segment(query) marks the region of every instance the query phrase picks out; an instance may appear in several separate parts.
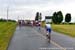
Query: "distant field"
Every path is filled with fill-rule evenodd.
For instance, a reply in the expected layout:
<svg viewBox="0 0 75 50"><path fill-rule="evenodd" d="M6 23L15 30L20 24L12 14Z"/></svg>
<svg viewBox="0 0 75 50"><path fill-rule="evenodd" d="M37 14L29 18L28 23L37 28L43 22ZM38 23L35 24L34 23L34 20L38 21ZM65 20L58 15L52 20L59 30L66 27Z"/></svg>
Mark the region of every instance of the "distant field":
<svg viewBox="0 0 75 50"><path fill-rule="evenodd" d="M62 33L70 36L75 37L75 25L68 25L70 24L66 25L65 24L63 25L58 25L52 24L52 29L57 32L61 32Z"/></svg>
<svg viewBox="0 0 75 50"><path fill-rule="evenodd" d="M16 26L16 22L0 22L0 50L6 50L6 49L8 46L8 44L15 30Z"/></svg>

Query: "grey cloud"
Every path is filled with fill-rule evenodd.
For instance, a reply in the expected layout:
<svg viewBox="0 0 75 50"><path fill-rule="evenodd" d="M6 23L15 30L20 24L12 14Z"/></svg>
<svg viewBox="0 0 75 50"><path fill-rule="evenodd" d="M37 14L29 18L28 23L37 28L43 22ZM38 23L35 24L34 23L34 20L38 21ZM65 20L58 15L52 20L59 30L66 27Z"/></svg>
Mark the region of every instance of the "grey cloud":
<svg viewBox="0 0 75 50"><path fill-rule="evenodd" d="M50 2L54 4L60 4L65 0L0 0L0 6L2 7L6 7L7 5L13 7L11 6L16 6L14 7L19 6L35 6L44 5L50 3Z"/></svg>
<svg viewBox="0 0 75 50"><path fill-rule="evenodd" d="M4 5L7 4L11 6L14 5L33 5L44 4L48 2L50 0L0 0L0 5Z"/></svg>
<svg viewBox="0 0 75 50"><path fill-rule="evenodd" d="M15 0L15 3L20 4L32 5L37 4L43 4L48 2L50 0Z"/></svg>
<svg viewBox="0 0 75 50"><path fill-rule="evenodd" d="M65 1L63 0L51 0L51 2L53 2L55 4L61 4Z"/></svg>
<svg viewBox="0 0 75 50"><path fill-rule="evenodd" d="M45 4L53 2L51 3L55 4L60 4L64 2L64 0L26 0L25 3L26 4L31 5L33 5L36 4L34 5ZM19 4L21 2L20 0Z"/></svg>

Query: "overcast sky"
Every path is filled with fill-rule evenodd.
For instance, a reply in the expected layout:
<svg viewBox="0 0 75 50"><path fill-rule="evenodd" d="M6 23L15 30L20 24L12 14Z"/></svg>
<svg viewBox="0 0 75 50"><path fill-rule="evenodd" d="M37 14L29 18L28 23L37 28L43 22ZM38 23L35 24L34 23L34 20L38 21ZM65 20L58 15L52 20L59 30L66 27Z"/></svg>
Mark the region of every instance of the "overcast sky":
<svg viewBox="0 0 75 50"><path fill-rule="evenodd" d="M9 19L19 19L17 18L22 19L34 19L36 12L41 12L42 14L43 20L44 18L44 16L52 15L54 13L52 12L59 11L61 10L61 12L62 10L64 17L66 13L71 13L72 15L72 20L74 23L75 19L74 21L75 17L75 0L0 0L0 17L2 18L6 18L7 8L8 6L9 10ZM19 17L18 18L18 16L19 16Z"/></svg>

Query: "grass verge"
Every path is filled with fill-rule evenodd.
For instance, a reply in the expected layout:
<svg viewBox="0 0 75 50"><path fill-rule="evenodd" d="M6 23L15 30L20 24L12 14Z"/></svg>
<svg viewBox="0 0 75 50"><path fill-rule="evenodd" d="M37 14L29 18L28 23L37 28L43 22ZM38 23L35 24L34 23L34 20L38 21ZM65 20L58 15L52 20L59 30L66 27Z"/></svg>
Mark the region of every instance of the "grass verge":
<svg viewBox="0 0 75 50"><path fill-rule="evenodd" d="M15 30L16 26L16 22L12 22L8 21L10 22L0 22L0 50L6 50L8 46L8 44Z"/></svg>
<svg viewBox="0 0 75 50"><path fill-rule="evenodd" d="M67 25L63 24L65 25L61 24L61 25L52 24L52 29L57 32L58 32L71 36L71 37L75 37L75 25L68 25L70 24Z"/></svg>
<svg viewBox="0 0 75 50"><path fill-rule="evenodd" d="M63 34L68 35L72 37L75 37L75 24L52 24L52 27L53 31L62 33ZM45 27L45 22L42 22L42 27Z"/></svg>

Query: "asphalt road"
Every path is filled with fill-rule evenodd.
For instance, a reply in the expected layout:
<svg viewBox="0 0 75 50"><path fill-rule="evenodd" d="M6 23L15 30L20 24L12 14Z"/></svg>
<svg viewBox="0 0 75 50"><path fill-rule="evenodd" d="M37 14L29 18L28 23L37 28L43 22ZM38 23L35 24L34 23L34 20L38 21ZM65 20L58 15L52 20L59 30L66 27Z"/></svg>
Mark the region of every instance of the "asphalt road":
<svg viewBox="0 0 75 50"><path fill-rule="evenodd" d="M42 27L41 30L37 30L39 29L35 27L28 27L24 26L26 27L20 27L22 28L17 27L13 37L11 40L9 45L8 50L74 50L75 45L75 41L71 38L68 37L57 33L52 31L51 38L52 39L50 44L49 42L48 42L45 36L45 31ZM64 49L64 48L68 48L69 49ZM67 39L68 39L68 40L67 41Z"/></svg>
<svg viewBox="0 0 75 50"><path fill-rule="evenodd" d="M56 44L58 44L56 45L61 47L62 48L66 48L63 50L75 50L75 38L73 38L69 36L59 33L52 31L51 36L51 41L55 43ZM36 30L40 33L41 31L41 34L45 35L46 33L45 29L43 28L42 27L40 32L40 30L37 30L39 29L35 27Z"/></svg>

